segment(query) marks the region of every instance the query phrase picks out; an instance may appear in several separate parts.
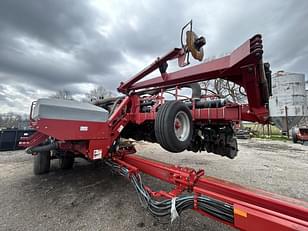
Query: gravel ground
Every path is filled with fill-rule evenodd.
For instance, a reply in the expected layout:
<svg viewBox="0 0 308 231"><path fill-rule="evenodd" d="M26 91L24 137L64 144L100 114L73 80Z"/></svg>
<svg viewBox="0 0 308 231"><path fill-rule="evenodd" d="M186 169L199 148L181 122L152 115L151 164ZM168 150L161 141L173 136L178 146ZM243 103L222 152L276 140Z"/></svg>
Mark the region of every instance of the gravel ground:
<svg viewBox="0 0 308 231"><path fill-rule="evenodd" d="M32 157L22 151L0 152L0 230L176 230L234 230L229 227L208 219L192 211L184 212L179 220L172 224L162 224L167 221L157 220L151 217L140 205L137 197L128 181L119 176L112 175L107 167L95 166L77 158L74 169L65 171L57 169L55 160L50 173L42 176L34 176L32 172ZM254 139L250 140L239 140L239 156L233 160L210 154L185 152L178 154L168 153L155 144L139 143L137 147L139 155L166 162L196 168L205 168L206 174L247 186L257 188L306 201L308 201L308 147L281 141L264 141ZM166 184L144 175L145 182L156 189L169 187Z"/></svg>

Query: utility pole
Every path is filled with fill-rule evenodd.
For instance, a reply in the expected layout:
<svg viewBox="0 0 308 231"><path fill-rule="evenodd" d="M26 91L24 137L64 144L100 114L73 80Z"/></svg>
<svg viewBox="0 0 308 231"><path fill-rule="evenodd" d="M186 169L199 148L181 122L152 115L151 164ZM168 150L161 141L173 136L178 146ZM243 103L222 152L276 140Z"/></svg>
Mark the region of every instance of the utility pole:
<svg viewBox="0 0 308 231"><path fill-rule="evenodd" d="M286 122L287 136L289 140L289 131L288 116L288 108L289 107L285 106L285 114Z"/></svg>

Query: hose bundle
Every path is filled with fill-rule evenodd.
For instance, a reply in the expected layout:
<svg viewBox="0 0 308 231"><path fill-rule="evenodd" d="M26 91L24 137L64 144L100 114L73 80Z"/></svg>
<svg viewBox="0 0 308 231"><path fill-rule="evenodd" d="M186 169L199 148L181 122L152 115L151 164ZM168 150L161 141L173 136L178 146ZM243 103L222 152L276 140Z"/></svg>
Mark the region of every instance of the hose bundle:
<svg viewBox="0 0 308 231"><path fill-rule="evenodd" d="M114 171L130 180L137 193L139 199L142 205L149 210L150 213L155 217L163 217L170 216L172 211L172 199L167 199L160 201L153 199L149 193L145 188L142 181L140 174L129 174L128 169L110 160L106 160L105 163ZM206 196L197 196L197 207L204 212L209 214L226 222L233 223L234 218L233 211L233 206L231 205ZM182 195L175 198L175 204L176 212L180 215L185 209L194 209L194 195Z"/></svg>

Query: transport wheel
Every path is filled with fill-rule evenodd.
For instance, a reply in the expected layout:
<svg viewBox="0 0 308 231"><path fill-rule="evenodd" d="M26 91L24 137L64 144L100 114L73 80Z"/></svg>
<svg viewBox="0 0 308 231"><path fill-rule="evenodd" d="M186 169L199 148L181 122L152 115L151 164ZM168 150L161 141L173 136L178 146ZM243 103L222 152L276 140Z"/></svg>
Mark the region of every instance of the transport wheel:
<svg viewBox="0 0 308 231"><path fill-rule="evenodd" d="M170 101L163 104L158 111L155 121L155 135L158 142L163 148L171 152L181 152L185 150L189 145L191 141L193 132L192 117L189 109L183 102L179 101Z"/></svg>
<svg viewBox="0 0 308 231"><path fill-rule="evenodd" d="M234 137L232 137L229 141L227 145L227 154L226 152L227 157L231 158L232 159L237 156L238 150L237 139Z"/></svg>
<svg viewBox="0 0 308 231"><path fill-rule="evenodd" d="M73 167L74 161L74 156L72 155L65 155L60 157L59 156L58 162L59 160L59 168L62 169L71 169Z"/></svg>
<svg viewBox="0 0 308 231"><path fill-rule="evenodd" d="M35 175L38 175L48 173L50 169L50 152L48 151L44 152L41 152L37 153L34 157L34 165L33 171Z"/></svg>
<svg viewBox="0 0 308 231"><path fill-rule="evenodd" d="M293 143L297 143L298 139L297 138L297 130L294 126L292 129L292 139Z"/></svg>

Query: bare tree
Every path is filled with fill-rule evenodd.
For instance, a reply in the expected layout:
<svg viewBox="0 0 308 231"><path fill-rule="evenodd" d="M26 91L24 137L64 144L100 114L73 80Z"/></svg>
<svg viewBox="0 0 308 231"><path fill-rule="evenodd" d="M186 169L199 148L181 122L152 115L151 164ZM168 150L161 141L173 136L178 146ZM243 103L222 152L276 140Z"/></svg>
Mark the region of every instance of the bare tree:
<svg viewBox="0 0 308 231"><path fill-rule="evenodd" d="M91 90L90 92L85 94L85 101L97 100L100 99L113 97L113 96L112 92L106 89L102 86L98 86L98 87Z"/></svg>
<svg viewBox="0 0 308 231"><path fill-rule="evenodd" d="M244 89L240 86L236 84L233 82L221 79L216 79L202 82L201 85L204 90L210 92L220 98L226 98L231 101L234 102L238 103L242 103L246 102L246 95Z"/></svg>
<svg viewBox="0 0 308 231"><path fill-rule="evenodd" d="M54 96L53 94L50 98L62 99L69 100L73 100L72 94L69 90L65 89L64 89L57 91Z"/></svg>
<svg viewBox="0 0 308 231"><path fill-rule="evenodd" d="M23 128L26 123L27 123L27 119L26 118L22 118L22 116L18 114L11 112L8 113L0 114L0 127L3 128Z"/></svg>
<svg viewBox="0 0 308 231"><path fill-rule="evenodd" d="M233 102L242 103L248 102L247 101L247 99L246 94L244 88L238 85L233 82L229 81L226 81L225 86L225 90L226 88L227 93L226 97L230 97L231 98Z"/></svg>

